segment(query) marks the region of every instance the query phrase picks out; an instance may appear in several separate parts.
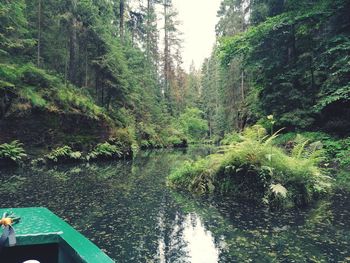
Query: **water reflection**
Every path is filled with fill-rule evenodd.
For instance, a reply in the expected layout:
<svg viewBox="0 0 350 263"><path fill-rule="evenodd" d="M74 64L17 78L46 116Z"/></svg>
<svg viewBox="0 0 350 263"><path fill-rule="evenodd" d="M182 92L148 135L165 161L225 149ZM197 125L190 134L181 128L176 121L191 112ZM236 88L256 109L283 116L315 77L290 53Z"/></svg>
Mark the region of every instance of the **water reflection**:
<svg viewBox="0 0 350 263"><path fill-rule="evenodd" d="M184 234L184 239L187 243L188 250L189 254L190 262L195 263L204 263L202 262L214 263L218 262L219 258L219 249L215 245L214 238L211 232L207 230L203 223L198 215L194 214L187 215L183 224L185 225Z"/></svg>
<svg viewBox="0 0 350 263"><path fill-rule="evenodd" d="M3 207L46 206L62 217L93 241L118 262L159 262L163 263L184 262L194 263L235 262L350 262L350 199L348 195L338 195L333 199L320 202L310 209L274 212L248 204L236 203L229 199L217 198L212 199L195 197L171 191L165 186L165 178L172 168L177 166L187 159L193 159L207 154L212 150L191 148L185 151L173 151L169 150L142 152L135 160L96 164L83 164L75 166L64 166L31 170L27 169L4 170L0 171L0 197Z"/></svg>
<svg viewBox="0 0 350 263"><path fill-rule="evenodd" d="M190 213L183 217L181 215L177 215L174 220L175 223L170 231L170 236L162 235L158 240L158 245L157 258L160 263L172 262L211 263L219 262L219 249L216 247L214 238L211 232L207 230L199 216L194 213ZM166 234L164 219L161 215L159 218L158 226L161 230L160 232Z"/></svg>

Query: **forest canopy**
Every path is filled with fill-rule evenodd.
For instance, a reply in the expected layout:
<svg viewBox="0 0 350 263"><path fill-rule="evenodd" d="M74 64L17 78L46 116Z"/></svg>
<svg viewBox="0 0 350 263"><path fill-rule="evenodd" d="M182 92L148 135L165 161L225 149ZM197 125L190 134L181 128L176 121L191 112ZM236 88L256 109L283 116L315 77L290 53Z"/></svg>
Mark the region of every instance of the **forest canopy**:
<svg viewBox="0 0 350 263"><path fill-rule="evenodd" d="M0 2L0 124L3 132L0 143L19 140L26 144L44 146L81 145L93 139L94 144L121 137L136 148L161 147L205 140L216 142L233 131L240 131L257 123L270 130L266 116L273 115L275 128L283 128L287 131L320 131L343 137L348 136L350 129L350 68L349 64L350 42L350 2L343 0L304 0L300 1L284 0L222 0L217 15L219 19L216 28L217 42L209 58L205 59L199 71L193 64L188 72L184 69L182 55L183 41L179 26L178 14L171 0L158 1L154 0L133 1L117 0L34 0L5 0ZM40 138L40 127L48 137L34 142L31 138ZM26 130L32 131L26 134L20 132ZM85 127L92 127L89 132Z"/></svg>
<svg viewBox="0 0 350 263"><path fill-rule="evenodd" d="M212 108L207 108L208 115L213 115L219 134L227 132L232 126L241 129L248 123L262 122L267 115L274 114L278 127L285 127L290 130L298 129L302 130L319 129L339 135L347 135L350 129L349 116L350 100L349 77L350 19L349 15L350 5L349 1L314 1L304 0L302 1L223 1L219 13L220 20L217 27L218 43L211 57L203 67L203 88L212 89L220 89L217 98L219 106L214 114ZM222 83L219 87L214 87L218 81ZM226 119L225 126L220 122Z"/></svg>
<svg viewBox="0 0 350 263"><path fill-rule="evenodd" d="M13 134L12 123L14 119L26 116L33 121L39 113L57 117L61 123L60 128L48 122L40 123L38 129L56 131L50 140L56 140L55 144L62 144L59 132L67 126L67 131L73 122L69 118L80 119L79 123L99 123L91 136L101 140L120 136L119 129L126 129L131 141L139 146L168 146L173 141L179 142L185 138L175 119L188 107L195 107L199 96L200 79L197 71L193 66L188 74L183 68L181 53L182 44L181 33L178 28L177 14L171 0L161 2L153 0L144 1L106 0L55 0L15 1L5 0L0 2L0 117L4 135L0 138L0 142L6 142L11 139L19 139L25 143L34 144L26 134ZM86 131L77 131L76 138Z"/></svg>

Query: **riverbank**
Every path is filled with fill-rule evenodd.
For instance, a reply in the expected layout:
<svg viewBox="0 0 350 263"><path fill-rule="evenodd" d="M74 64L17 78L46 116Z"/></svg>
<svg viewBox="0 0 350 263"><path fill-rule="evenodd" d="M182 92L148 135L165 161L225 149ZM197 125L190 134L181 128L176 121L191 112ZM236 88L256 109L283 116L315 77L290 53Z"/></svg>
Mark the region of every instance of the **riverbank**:
<svg viewBox="0 0 350 263"><path fill-rule="evenodd" d="M132 159L135 154L140 150L140 148L144 150L168 148L185 148L188 146L186 140L167 145L160 145L154 146L150 145L147 147L140 147L135 144L131 144L129 140L119 140L123 137L117 137L120 139L110 139L104 143L100 143L91 148L90 151L80 151L66 145L54 149L41 155L28 155L22 143L16 140L9 143L0 144L0 168L15 166L38 166L56 164L58 164L104 161L127 159Z"/></svg>
<svg viewBox="0 0 350 263"><path fill-rule="evenodd" d="M141 113L129 105L124 105L114 109L101 106L98 99L92 98L91 91L86 88L79 88L63 79L56 73L39 68L31 63L5 60L5 64L0 62L0 144L8 145L15 140L22 143L28 158L7 158L6 154L13 155L17 152L9 153L5 152L1 158L3 163L8 163L39 158L65 147L70 147L73 152L90 153L99 145L106 143L115 144L123 156L129 156L138 149L172 147L185 147L189 139L183 130L186 121L193 121L179 117L179 121L184 119L185 123L179 123L163 109L159 109L156 117L149 113L149 109L143 108ZM162 107L162 103L156 106Z"/></svg>

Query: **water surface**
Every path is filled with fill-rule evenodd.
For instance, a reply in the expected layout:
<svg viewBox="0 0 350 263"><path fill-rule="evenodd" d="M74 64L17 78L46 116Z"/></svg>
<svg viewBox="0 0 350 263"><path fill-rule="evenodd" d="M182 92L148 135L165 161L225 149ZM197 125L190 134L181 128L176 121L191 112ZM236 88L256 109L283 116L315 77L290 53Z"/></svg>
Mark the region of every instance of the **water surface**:
<svg viewBox="0 0 350 263"><path fill-rule="evenodd" d="M166 186L166 177L170 171L188 159L193 159L210 154L210 148L191 148L187 150L163 150L148 152L141 152L135 160L106 163L74 165L36 169L0 170L0 199L3 207L45 206L63 218L95 243L117 262L187 262L196 263L239 262L350 262L350 196L346 194L338 194L327 200L321 201L307 209L274 212L264 208L245 203L238 203L226 198L196 197L170 190Z"/></svg>

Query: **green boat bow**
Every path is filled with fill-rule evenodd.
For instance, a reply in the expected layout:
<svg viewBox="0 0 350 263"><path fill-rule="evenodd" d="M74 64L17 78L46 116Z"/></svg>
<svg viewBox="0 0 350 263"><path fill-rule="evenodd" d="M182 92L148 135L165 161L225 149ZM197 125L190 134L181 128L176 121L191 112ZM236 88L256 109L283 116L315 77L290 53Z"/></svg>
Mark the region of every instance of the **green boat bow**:
<svg viewBox="0 0 350 263"><path fill-rule="evenodd" d="M32 259L38 260L41 263L49 262L50 263L109 263L115 262L89 240L49 210L41 206L36 208L10 208L0 209L0 214L4 214L5 212L12 213L21 218L14 226L16 238L16 242L15 246L10 247L7 240L4 248L1 252L0 257L0 262L5 262L10 263L15 262L17 263Z"/></svg>

